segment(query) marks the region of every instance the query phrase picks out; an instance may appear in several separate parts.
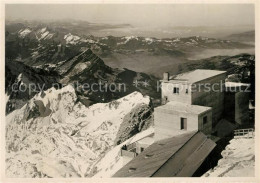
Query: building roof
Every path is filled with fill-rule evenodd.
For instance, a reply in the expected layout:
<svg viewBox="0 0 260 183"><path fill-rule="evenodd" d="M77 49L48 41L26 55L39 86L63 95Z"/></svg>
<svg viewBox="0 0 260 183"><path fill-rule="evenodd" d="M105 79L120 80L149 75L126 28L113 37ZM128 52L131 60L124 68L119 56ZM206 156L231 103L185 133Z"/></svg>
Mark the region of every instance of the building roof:
<svg viewBox="0 0 260 183"><path fill-rule="evenodd" d="M171 77L170 80L176 80L187 81L189 83L195 83L202 80L216 76L222 74L226 73L226 71L212 70L196 69L198 70L195 70L181 74L178 75L174 77Z"/></svg>
<svg viewBox="0 0 260 183"><path fill-rule="evenodd" d="M211 110L211 107L202 106L196 105L192 105L184 103L174 101L170 101L164 105L160 106L154 109L157 111L162 111L169 110L176 111L184 113L199 114L200 114L209 110Z"/></svg>
<svg viewBox="0 0 260 183"><path fill-rule="evenodd" d="M128 163L121 169L115 173L113 177L168 177L192 176L195 171L197 170L204 160L213 149L216 145L213 141L208 138L201 132L196 132L188 132L187 133L170 138L155 142L141 153L135 158Z"/></svg>

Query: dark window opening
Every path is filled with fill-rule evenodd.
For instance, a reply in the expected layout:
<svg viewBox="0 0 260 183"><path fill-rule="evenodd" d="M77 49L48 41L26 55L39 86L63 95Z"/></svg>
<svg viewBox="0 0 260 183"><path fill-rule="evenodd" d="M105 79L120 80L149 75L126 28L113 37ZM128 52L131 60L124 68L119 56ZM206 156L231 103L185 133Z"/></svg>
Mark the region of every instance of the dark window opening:
<svg viewBox="0 0 260 183"><path fill-rule="evenodd" d="M137 168L130 167L128 171L131 172L135 171L136 169Z"/></svg>
<svg viewBox="0 0 260 183"><path fill-rule="evenodd" d="M153 156L153 154L146 154L145 157L145 159L149 158Z"/></svg>
<svg viewBox="0 0 260 183"><path fill-rule="evenodd" d="M203 124L206 124L207 122L207 116L204 116L203 119Z"/></svg>
<svg viewBox="0 0 260 183"><path fill-rule="evenodd" d="M186 89L186 94L188 94L188 89Z"/></svg>
<svg viewBox="0 0 260 183"><path fill-rule="evenodd" d="M179 88L178 87L174 87L173 89L173 93L174 93L178 94L179 92Z"/></svg>
<svg viewBox="0 0 260 183"><path fill-rule="evenodd" d="M142 148L141 146L141 152L145 151L144 150L143 146Z"/></svg>
<svg viewBox="0 0 260 183"><path fill-rule="evenodd" d="M180 126L181 130L187 130L187 118L181 118L181 128Z"/></svg>
<svg viewBox="0 0 260 183"><path fill-rule="evenodd" d="M123 145L121 149L123 150L127 150L127 146L125 145Z"/></svg>

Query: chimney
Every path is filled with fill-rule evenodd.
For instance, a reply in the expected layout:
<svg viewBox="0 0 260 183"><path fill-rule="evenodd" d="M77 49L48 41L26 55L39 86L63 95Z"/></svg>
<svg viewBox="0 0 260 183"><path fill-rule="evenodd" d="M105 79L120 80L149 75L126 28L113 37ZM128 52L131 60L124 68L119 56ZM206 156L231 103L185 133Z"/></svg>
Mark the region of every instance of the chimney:
<svg viewBox="0 0 260 183"><path fill-rule="evenodd" d="M163 80L169 81L169 74L170 73L167 72L163 73Z"/></svg>

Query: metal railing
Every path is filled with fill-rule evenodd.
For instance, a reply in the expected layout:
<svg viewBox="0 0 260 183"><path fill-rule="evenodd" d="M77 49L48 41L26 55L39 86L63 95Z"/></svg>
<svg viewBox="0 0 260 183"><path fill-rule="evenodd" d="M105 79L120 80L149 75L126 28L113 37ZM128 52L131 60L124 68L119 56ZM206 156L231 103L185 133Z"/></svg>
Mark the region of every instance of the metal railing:
<svg viewBox="0 0 260 183"><path fill-rule="evenodd" d="M254 138L254 130L253 128L249 128L247 129L240 129L234 130L234 138Z"/></svg>
<svg viewBox="0 0 260 183"><path fill-rule="evenodd" d="M123 150L121 148L121 156L125 156L133 158L137 156L137 153L135 151L131 151Z"/></svg>
<svg viewBox="0 0 260 183"><path fill-rule="evenodd" d="M135 157L137 156L136 149L136 143L131 143L133 144L125 145L124 149L122 146L121 151L121 156L125 156L134 158Z"/></svg>
<svg viewBox="0 0 260 183"><path fill-rule="evenodd" d="M127 145L127 150L130 151L132 149L136 148L136 143L132 143L132 144Z"/></svg>

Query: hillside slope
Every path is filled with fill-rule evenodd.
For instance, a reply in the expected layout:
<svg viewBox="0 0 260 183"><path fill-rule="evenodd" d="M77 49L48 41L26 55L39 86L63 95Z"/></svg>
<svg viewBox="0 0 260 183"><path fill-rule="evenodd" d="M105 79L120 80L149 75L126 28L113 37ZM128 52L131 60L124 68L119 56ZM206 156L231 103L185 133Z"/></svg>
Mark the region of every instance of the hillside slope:
<svg viewBox="0 0 260 183"><path fill-rule="evenodd" d="M251 30L253 31L241 32L243 33L232 34L226 37L226 39L233 40L231 41L247 42L247 43L250 42L254 43L255 41L255 30Z"/></svg>

